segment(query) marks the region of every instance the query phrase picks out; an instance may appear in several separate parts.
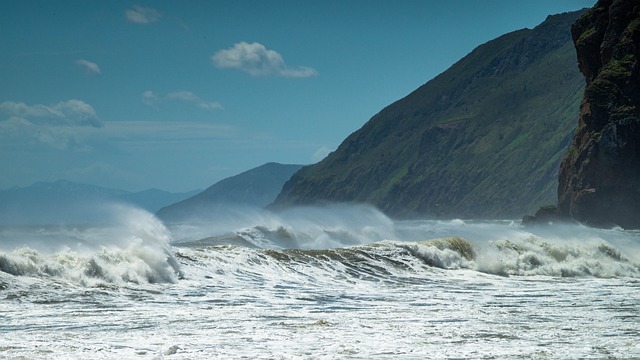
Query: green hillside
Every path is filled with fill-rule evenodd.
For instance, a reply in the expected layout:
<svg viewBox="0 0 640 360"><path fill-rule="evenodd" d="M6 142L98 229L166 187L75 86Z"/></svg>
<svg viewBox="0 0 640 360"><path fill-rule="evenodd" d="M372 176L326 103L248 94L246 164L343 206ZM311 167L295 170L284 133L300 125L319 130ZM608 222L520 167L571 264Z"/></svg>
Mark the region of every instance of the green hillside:
<svg viewBox="0 0 640 360"><path fill-rule="evenodd" d="M292 177L274 203L274 207L327 202L366 202L377 206L388 214L398 217L426 216L433 217L516 218L533 211L542 205L556 202L559 161L565 153L576 123L585 82L577 67L575 49L571 40L570 27L582 11L551 16L537 28L519 30L505 35L480 46L447 70L402 99L390 105L369 120L363 127L346 138L336 151L319 163L303 168Z"/></svg>

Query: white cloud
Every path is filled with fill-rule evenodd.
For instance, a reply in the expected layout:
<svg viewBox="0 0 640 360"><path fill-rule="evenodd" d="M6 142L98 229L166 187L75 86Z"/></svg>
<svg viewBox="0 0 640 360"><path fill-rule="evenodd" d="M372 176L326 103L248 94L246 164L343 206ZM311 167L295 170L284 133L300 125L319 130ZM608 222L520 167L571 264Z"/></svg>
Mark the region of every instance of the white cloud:
<svg viewBox="0 0 640 360"><path fill-rule="evenodd" d="M250 44L246 42L238 42L231 48L217 51L211 58L214 65L219 68L232 68L241 70L253 76L277 76L297 78L305 78L319 75L315 69L308 67L300 67L292 68L286 65L281 55L276 51L267 49L264 45L256 42Z"/></svg>
<svg viewBox="0 0 640 360"><path fill-rule="evenodd" d="M177 91L171 92L162 97L158 96L152 91L145 91L142 95L142 102L146 105L151 106L155 106L163 100L175 101L179 101L192 104L198 107L209 111L214 110L223 109L222 105L218 102L204 100L192 92L184 90Z"/></svg>
<svg viewBox="0 0 640 360"><path fill-rule="evenodd" d="M321 146L320 148L315 151L312 157L313 162L318 162L324 159L332 150L325 146Z"/></svg>
<svg viewBox="0 0 640 360"><path fill-rule="evenodd" d="M14 149L36 148L40 145L45 145L47 149L53 148L58 150L69 149L76 151L85 151L91 148L78 139L77 128L66 126L55 126L53 127L34 123L26 119L13 116L8 119L0 122L0 143L4 146L8 146ZM95 128L88 128L96 130Z"/></svg>
<svg viewBox="0 0 640 360"><path fill-rule="evenodd" d="M39 104L29 105L21 102L5 101L0 103L0 114L5 114L9 117L5 119L0 117L0 144L16 148L36 148L41 145L45 145L47 149L70 149L74 151L84 151L91 149L81 140L83 129L90 129L95 130L104 126L98 118L95 111L89 104L77 99L73 99L50 105Z"/></svg>
<svg viewBox="0 0 640 360"><path fill-rule="evenodd" d="M125 16L127 20L134 23L143 24L147 24L159 21L162 16L158 11L152 8L145 7L134 5L132 9L127 9L125 12Z"/></svg>
<svg viewBox="0 0 640 360"><path fill-rule="evenodd" d="M75 61L76 64L85 69L87 74L94 75L99 75L101 74L101 70L99 66L95 63L84 59L79 59Z"/></svg>
<svg viewBox="0 0 640 360"><path fill-rule="evenodd" d="M173 99L180 100L188 102L197 102L201 99L191 92L183 90L179 90L179 91L172 92L167 94L166 97L169 99Z"/></svg>
<svg viewBox="0 0 640 360"><path fill-rule="evenodd" d="M96 127L101 127L102 123L98 118L94 109L88 104L80 100L72 99L51 105L45 105L41 104L29 105L21 102L5 101L0 104L0 111L5 113L12 117L24 118L33 123L43 125L91 126Z"/></svg>
<svg viewBox="0 0 640 360"><path fill-rule="evenodd" d="M154 92L150 91L144 91L142 95L142 103L148 106L156 106L156 105L160 100L159 98Z"/></svg>

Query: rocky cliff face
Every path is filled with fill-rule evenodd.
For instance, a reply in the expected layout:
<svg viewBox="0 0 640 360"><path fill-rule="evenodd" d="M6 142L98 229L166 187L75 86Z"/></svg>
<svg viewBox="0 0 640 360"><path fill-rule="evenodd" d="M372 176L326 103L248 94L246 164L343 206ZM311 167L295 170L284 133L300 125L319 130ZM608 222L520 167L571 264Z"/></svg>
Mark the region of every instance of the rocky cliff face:
<svg viewBox="0 0 640 360"><path fill-rule="evenodd" d="M303 168L286 183L274 206L306 205L320 202L361 202L373 204L388 214L397 217L412 217L515 218L534 211L540 206L556 202L559 164L568 147L574 132L584 87L584 78L577 68L575 48L571 39L571 25L580 17L582 11L551 16L534 29L523 29L502 36L478 47L447 70L402 99L385 108L369 120L363 127L346 138L339 148L320 163Z"/></svg>
<svg viewBox="0 0 640 360"><path fill-rule="evenodd" d="M592 226L606 226L617 225L627 228L640 228L640 70L638 62L640 58L640 2L636 0L601 0L572 26L572 36L576 48L580 70L586 78L586 86L581 106L579 123L572 144L561 165L558 192L558 207L561 214L570 216L579 221Z"/></svg>

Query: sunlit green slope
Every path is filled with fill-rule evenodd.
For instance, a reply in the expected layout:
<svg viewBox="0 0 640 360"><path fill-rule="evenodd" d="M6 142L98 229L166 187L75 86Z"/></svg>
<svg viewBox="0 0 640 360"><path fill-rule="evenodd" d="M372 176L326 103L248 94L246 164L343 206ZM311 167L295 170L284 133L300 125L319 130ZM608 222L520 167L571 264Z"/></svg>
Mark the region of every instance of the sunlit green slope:
<svg viewBox="0 0 640 360"><path fill-rule="evenodd" d="M519 30L505 35L480 46L447 70L402 99L385 108L367 122L363 127L346 138L336 151L319 163L301 169L286 184L275 202L275 207L328 202L364 202L373 204L392 216L409 217L519 218L545 204L555 203L559 163L566 150L575 126L584 87L583 76L579 73L569 28L582 12L575 12L551 16L536 28Z"/></svg>

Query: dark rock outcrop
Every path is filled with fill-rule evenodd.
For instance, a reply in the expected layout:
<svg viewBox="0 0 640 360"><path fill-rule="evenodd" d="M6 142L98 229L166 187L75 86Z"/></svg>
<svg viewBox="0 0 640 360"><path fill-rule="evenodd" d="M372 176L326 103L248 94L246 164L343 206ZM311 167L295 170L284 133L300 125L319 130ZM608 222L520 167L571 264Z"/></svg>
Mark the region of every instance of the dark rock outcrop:
<svg viewBox="0 0 640 360"><path fill-rule="evenodd" d="M533 216L529 215L524 216L522 220L522 225L527 226L552 225L559 223L567 223L572 222L572 219L565 215L560 213L556 205L548 205L540 208Z"/></svg>
<svg viewBox="0 0 640 360"><path fill-rule="evenodd" d="M640 70L638 62L640 58L640 0L600 0L595 6L578 20L572 27L572 36L576 48L580 69L586 79L586 86L581 106L579 123L572 144L562 162L559 176L558 203L559 212L591 226L606 227L616 225L626 228L640 228Z"/></svg>

